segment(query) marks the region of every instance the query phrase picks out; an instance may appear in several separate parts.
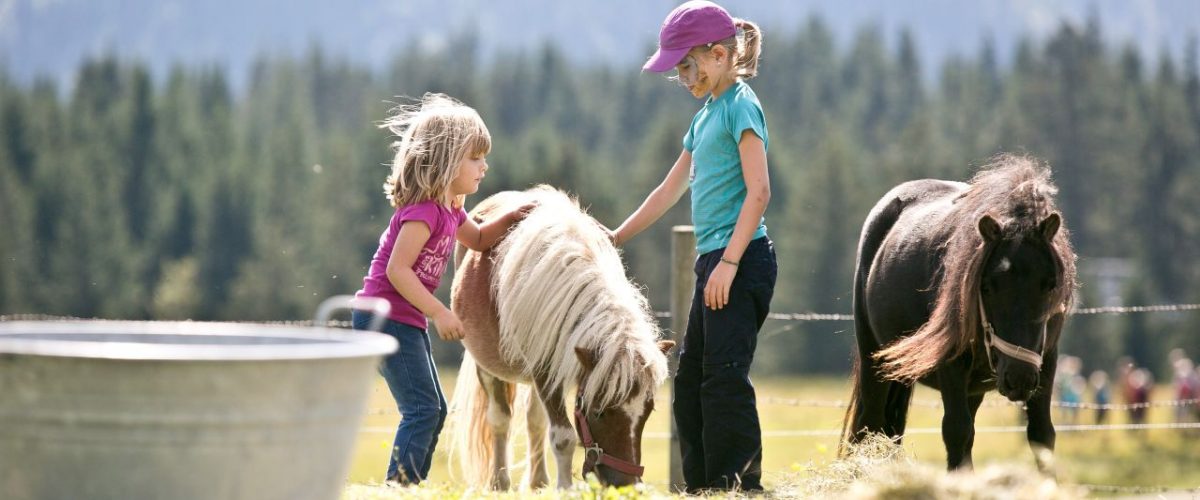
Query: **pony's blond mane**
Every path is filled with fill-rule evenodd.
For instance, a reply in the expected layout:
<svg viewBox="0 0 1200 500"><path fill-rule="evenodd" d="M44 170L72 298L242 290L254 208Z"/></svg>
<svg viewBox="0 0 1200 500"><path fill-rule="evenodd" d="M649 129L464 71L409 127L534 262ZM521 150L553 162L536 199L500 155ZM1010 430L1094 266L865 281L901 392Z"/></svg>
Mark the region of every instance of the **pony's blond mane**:
<svg viewBox="0 0 1200 500"><path fill-rule="evenodd" d="M606 408L629 399L634 391L654 390L667 376L666 358L656 345L660 332L641 290L628 280L619 252L596 221L566 194L548 186L538 186L523 193L523 201L533 200L539 203L522 222L514 226L493 252L495 261L491 283L499 319L501 356L508 362L523 369L525 376L548 372L551 387L564 388L575 383L582 370L574 349L578 346L594 353L594 376L582 382L580 394L590 408Z"/></svg>

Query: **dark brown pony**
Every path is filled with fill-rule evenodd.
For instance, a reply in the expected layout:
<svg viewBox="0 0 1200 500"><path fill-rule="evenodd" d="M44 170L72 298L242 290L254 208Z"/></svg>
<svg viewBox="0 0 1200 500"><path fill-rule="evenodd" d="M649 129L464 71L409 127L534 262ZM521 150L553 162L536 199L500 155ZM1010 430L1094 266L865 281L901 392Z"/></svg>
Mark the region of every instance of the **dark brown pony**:
<svg viewBox="0 0 1200 500"><path fill-rule="evenodd" d="M975 414L986 392L995 389L1012 401L1025 401L1028 418L1027 436L1040 467L1047 469L1054 445L1055 433L1050 416L1051 385L1055 371L1058 339L1075 290L1075 256L1053 198L1058 189L1050 182L1050 170L1027 156L1000 155L967 184L940 180L920 180L903 183L889 191L868 214L859 242L853 297L857 351L854 389L843 430L845 442L856 443L869 433L882 433L898 441L903 435L914 382L919 382L940 391L944 408L942 431L950 469L971 467Z"/></svg>

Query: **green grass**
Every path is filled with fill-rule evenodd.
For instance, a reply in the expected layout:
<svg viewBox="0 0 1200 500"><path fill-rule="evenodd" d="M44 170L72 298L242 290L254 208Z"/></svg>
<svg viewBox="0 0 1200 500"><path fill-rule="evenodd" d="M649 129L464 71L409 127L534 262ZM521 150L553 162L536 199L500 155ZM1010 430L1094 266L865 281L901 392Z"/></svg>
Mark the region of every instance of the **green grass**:
<svg viewBox="0 0 1200 500"><path fill-rule="evenodd" d="M1129 431L1107 430L1086 432L1059 432L1056 455L1059 479L1064 483L1181 488L1200 488L1200 447L1193 445L1200 432L1171 430ZM764 482L768 489L794 485L798 478L837 466L837 436L769 436L774 431L840 429L844 409L787 405L773 400L832 401L845 400L849 395L848 380L827 378L756 378L760 417L764 434ZM385 384L379 378L375 386L354 455L349 482L377 485L382 479L398 415ZM668 440L654 436L666 433L669 429L666 411L670 384L659 390L658 409L648 421L643 448L647 492L668 492ZM976 467L1024 467L1032 470L1033 458L1023 433L981 433L977 435L974 453ZM945 466L945 454L940 434L911 434L904 439L904 452L915 462L927 465L936 471ZM404 494L433 498L460 495L462 486L450 476L444 448L437 451L429 480L419 489ZM997 394L990 394L979 412L977 427L1020 425L1020 409L1011 406L989 407L989 402L1003 401ZM941 409L914 405L910 411L909 429L940 427ZM1172 422L1172 408L1150 408L1148 418L1150 422ZM914 401L937 401L938 393L921 386L914 395ZM441 374L444 388L452 391L456 373L446 370ZM1126 412L1110 412L1110 423L1128 423ZM1092 423L1091 411L1080 411L1077 423ZM1156 399L1170 399L1170 388L1162 387L1154 395ZM549 458L551 482L555 476L553 458ZM1065 423L1066 417L1056 413L1055 423ZM573 464L578 468L582 458L578 452ZM592 492L604 497L618 493ZM352 498L375 498L372 493Z"/></svg>

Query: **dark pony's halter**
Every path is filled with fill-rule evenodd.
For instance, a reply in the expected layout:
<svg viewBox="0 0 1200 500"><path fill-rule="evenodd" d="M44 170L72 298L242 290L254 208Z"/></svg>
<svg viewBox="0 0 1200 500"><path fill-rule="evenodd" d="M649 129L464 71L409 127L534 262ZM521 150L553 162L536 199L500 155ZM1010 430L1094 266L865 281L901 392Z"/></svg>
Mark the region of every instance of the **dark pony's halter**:
<svg viewBox="0 0 1200 500"><path fill-rule="evenodd" d="M640 479L644 472L644 467L606 453L594 440L582 408L583 399L581 394L577 399L575 407L575 415L585 453L585 462L594 452L596 459L592 466L602 465L623 473Z"/></svg>
<svg viewBox="0 0 1200 500"><path fill-rule="evenodd" d="M987 318L981 294L980 293L978 303L980 319L984 332L984 342L989 366L995 373L995 367L992 362L991 353L993 347L1000 352L1018 360L1031 364L1040 370L1043 360L1042 354L1008 342L996 335L993 327ZM1044 324L1038 342L1044 346L1046 331Z"/></svg>

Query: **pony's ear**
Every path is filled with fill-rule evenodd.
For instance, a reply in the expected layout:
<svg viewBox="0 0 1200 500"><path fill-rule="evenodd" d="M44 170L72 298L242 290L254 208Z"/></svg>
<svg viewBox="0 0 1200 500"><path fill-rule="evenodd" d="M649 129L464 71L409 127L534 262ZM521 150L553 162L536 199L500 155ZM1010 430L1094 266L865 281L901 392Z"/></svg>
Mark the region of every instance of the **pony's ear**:
<svg viewBox="0 0 1200 500"><path fill-rule="evenodd" d="M996 220L989 215L985 214L979 219L977 227L979 233L986 242L993 242L1001 239L1001 226Z"/></svg>
<svg viewBox="0 0 1200 500"><path fill-rule="evenodd" d="M595 361L594 354L590 351L584 348L578 346L574 348L578 359L585 369L585 371L591 372L595 365Z"/></svg>
<svg viewBox="0 0 1200 500"><path fill-rule="evenodd" d="M1039 224L1039 231L1045 238L1048 241L1052 240L1057 233L1061 226L1061 215L1057 212L1053 212L1042 221Z"/></svg>
<svg viewBox="0 0 1200 500"><path fill-rule="evenodd" d="M676 342L672 340L662 340L657 343L658 347L663 354L667 355L672 348L676 345Z"/></svg>

